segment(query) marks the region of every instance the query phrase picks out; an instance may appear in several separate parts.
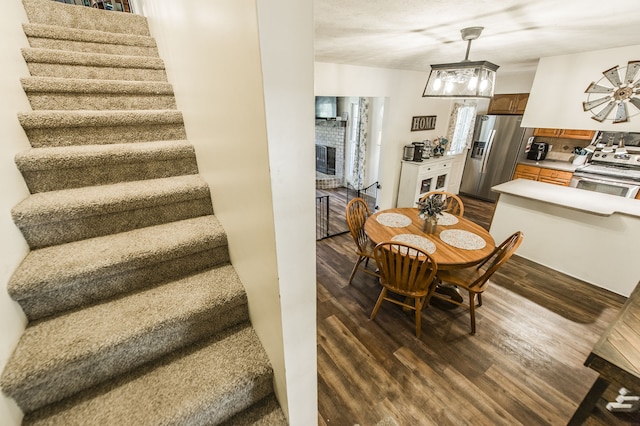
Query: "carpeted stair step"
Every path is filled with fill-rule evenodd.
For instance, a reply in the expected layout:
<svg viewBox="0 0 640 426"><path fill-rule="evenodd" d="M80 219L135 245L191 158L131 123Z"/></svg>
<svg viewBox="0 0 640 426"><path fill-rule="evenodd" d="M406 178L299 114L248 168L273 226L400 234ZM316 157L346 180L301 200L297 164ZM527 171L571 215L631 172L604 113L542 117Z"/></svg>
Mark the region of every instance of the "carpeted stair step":
<svg viewBox="0 0 640 426"><path fill-rule="evenodd" d="M47 0L23 0L23 5L30 23L35 23L49 25L57 25L72 28L121 33L125 37L129 35L150 35L146 17L137 14L106 11L82 6L78 6Z"/></svg>
<svg viewBox="0 0 640 426"><path fill-rule="evenodd" d="M51 77L31 77L20 80L33 110L167 110L176 109L175 99L172 86L165 82L152 82L126 81L115 83L109 80L74 79Z"/></svg>
<svg viewBox="0 0 640 426"><path fill-rule="evenodd" d="M167 81L164 63L160 58L154 57L131 56L77 52L61 50L34 48L23 48L22 53L30 73L33 76L109 80Z"/></svg>
<svg viewBox="0 0 640 426"><path fill-rule="evenodd" d="M63 50L92 53L102 53L115 55L159 57L155 39L147 35L125 34L112 32L71 28L60 26L56 24L52 25L27 23L23 27L31 48Z"/></svg>
<svg viewBox="0 0 640 426"><path fill-rule="evenodd" d="M1 382L3 391L14 399L25 412L30 412L124 373L227 328L248 321L247 299L243 287L232 265L224 265L188 277L90 307L29 325L20 340L2 375Z"/></svg>
<svg viewBox="0 0 640 426"><path fill-rule="evenodd" d="M198 174L138 181L39 193L29 196L12 209L12 216L15 223L22 232L31 249L35 249L85 239L201 216L213 214L208 185Z"/></svg>
<svg viewBox="0 0 640 426"><path fill-rule="evenodd" d="M216 218L210 215L138 229L126 232L34 250L29 253L10 278L7 288L10 296L19 303L30 321L66 310L95 303L118 294L123 294L167 280L173 279L217 265L229 262L226 234Z"/></svg>
<svg viewBox="0 0 640 426"><path fill-rule="evenodd" d="M186 138L182 114L176 110L155 110L149 111L133 110L131 111L36 111L19 113L18 118L30 141L32 147L85 145L184 139Z"/></svg>
<svg viewBox="0 0 640 426"><path fill-rule="evenodd" d="M171 140L107 145L87 145L56 147L35 148L16 154L15 161L26 182L30 192L34 193L81 187L182 175L197 174L198 170L193 145L183 140Z"/></svg>
<svg viewBox="0 0 640 426"><path fill-rule="evenodd" d="M288 425L287 420L274 394L272 394L230 419L220 424L223 426L249 425L256 426L273 426Z"/></svg>
<svg viewBox="0 0 640 426"><path fill-rule="evenodd" d="M55 404L47 406L25 417L23 425L80 425L84 426L121 425L212 425L221 423L272 394L273 372L266 354L254 330L248 324L230 329L210 339L183 350L175 352L130 374L110 381Z"/></svg>

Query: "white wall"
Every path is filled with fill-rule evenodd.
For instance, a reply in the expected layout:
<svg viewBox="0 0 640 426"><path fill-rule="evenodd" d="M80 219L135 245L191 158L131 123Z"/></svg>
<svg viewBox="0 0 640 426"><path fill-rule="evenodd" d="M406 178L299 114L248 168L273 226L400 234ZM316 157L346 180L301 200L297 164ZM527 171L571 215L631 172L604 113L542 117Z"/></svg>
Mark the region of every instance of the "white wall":
<svg viewBox="0 0 640 426"><path fill-rule="evenodd" d="M640 131L640 111L629 103L628 112L636 115L627 123L613 124L612 120L606 120L601 123L591 118L592 113L583 111L582 102L588 100L585 91L591 82L597 82L603 77L602 72L616 66L626 66L628 61L640 60L640 45L603 50L586 52L577 54L548 57L540 59L522 124L526 127L538 127L595 130L630 131ZM600 83L608 87L608 83Z"/></svg>
<svg viewBox="0 0 640 426"><path fill-rule="evenodd" d="M414 141L420 141L445 135L452 105L451 100L421 98L429 73L334 64L315 62L315 96L348 96L381 97L387 98L385 103L380 152L380 165L378 178L382 186L379 193L379 203L381 210L395 206L397 195L403 146ZM436 130L411 132L411 117L422 115L436 115Z"/></svg>
<svg viewBox="0 0 640 426"><path fill-rule="evenodd" d="M29 47L21 25L27 18L20 0L5 0L2 5L2 12L0 16L0 36L3 40L0 44L0 60L3 77L0 81L0 138L1 142L0 169L0 182L2 182L2 192L0 199L0 372L5 365L26 325L26 319L20 307L9 296L6 289L8 280L29 250L22 235L12 221L10 210L20 201L28 196L26 185L14 162L15 154L30 147L28 140L17 118L17 112L31 110L19 78L30 75L20 51L20 47ZM0 425L19 425L23 415L14 401L3 394L0 398Z"/></svg>
<svg viewBox="0 0 640 426"><path fill-rule="evenodd" d="M499 68L496 75L495 93L498 94L521 93L530 93L533 83L535 75L535 71L524 73L501 73Z"/></svg>
<svg viewBox="0 0 640 426"><path fill-rule="evenodd" d="M135 0L134 11L147 16L175 91L178 107L184 115L188 139L196 148L200 172L211 187L214 210L228 234L231 259L247 291L252 322L269 356L274 369L276 395L293 424L311 424L317 421L316 394L315 298L315 229L313 195L314 176L313 167L312 7L310 1L277 0L259 4L232 0L176 2L169 0ZM264 38L258 33L258 25L265 34Z"/></svg>
<svg viewBox="0 0 640 426"><path fill-rule="evenodd" d="M258 9L269 157L273 202L282 323L289 420L291 425L314 425L317 421L316 293L315 218L315 132L313 78L313 8L311 0L263 0L258 2Z"/></svg>

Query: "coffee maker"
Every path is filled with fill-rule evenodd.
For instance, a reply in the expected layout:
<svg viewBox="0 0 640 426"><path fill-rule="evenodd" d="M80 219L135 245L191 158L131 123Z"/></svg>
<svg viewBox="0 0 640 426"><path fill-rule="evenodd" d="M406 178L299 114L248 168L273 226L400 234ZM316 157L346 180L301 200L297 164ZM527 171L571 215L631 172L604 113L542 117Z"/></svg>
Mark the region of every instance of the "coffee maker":
<svg viewBox="0 0 640 426"><path fill-rule="evenodd" d="M422 158L425 144L423 143L425 142L411 142L414 147L413 157L412 161L417 162L422 162Z"/></svg>

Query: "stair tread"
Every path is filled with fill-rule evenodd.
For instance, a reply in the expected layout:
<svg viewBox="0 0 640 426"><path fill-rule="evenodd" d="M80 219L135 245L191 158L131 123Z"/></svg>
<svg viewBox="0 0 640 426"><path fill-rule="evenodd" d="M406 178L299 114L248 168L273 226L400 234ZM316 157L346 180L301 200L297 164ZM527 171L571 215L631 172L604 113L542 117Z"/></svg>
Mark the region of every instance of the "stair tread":
<svg viewBox="0 0 640 426"><path fill-rule="evenodd" d="M19 121L24 129L55 128L78 127L105 126L124 126L158 124L183 124L182 112L175 110L67 110L63 111L57 110L38 110L36 111L23 112L18 114Z"/></svg>
<svg viewBox="0 0 640 426"><path fill-rule="evenodd" d="M29 21L33 23L63 25L73 28L107 31L121 34L125 37L131 34L150 35L146 17L137 14L107 11L98 9L47 0L23 0L23 5Z"/></svg>
<svg viewBox="0 0 640 426"><path fill-rule="evenodd" d="M246 326L223 333L217 338L176 353L146 367L132 375L126 375L119 379L103 384L80 395L46 407L27 416L25 422L33 425L44 424L93 425L116 424L216 424L272 393L272 371L266 354L253 328Z"/></svg>
<svg viewBox="0 0 640 426"><path fill-rule="evenodd" d="M131 163L153 159L160 159L169 160L194 156L194 149L192 144L185 140L170 140L168 141L158 141L100 145L76 145L53 147L32 148L17 154L15 158L16 163L22 171L41 170L49 170L63 168L76 168L90 166L103 165L107 163Z"/></svg>
<svg viewBox="0 0 640 426"><path fill-rule="evenodd" d="M157 57L107 54L108 53L96 53L54 49L38 48L22 48L22 54L26 62L72 65L79 65L101 67L126 68L139 68L157 70L164 70L165 66L163 60Z"/></svg>
<svg viewBox="0 0 640 426"><path fill-rule="evenodd" d="M178 339L196 325L189 321L196 315L217 309L226 312L245 303L244 289L232 265L224 265L175 281L83 309L38 322L27 327L6 367L2 377L2 385L5 390L20 388L28 390L57 375L72 374L83 367L88 368L109 357L118 358L118 362L144 356L145 352L155 350L154 346L171 344L170 339ZM162 333L162 328L171 329L168 336ZM123 352L125 346L129 352Z"/></svg>
<svg viewBox="0 0 640 426"><path fill-rule="evenodd" d="M101 94L105 93L112 94L132 95L137 94L162 95L173 95L173 90L172 85L167 82L155 81L121 81L116 84L111 80L83 79L77 78L41 77L27 77L21 79L23 88L27 94L38 92L52 93L87 94Z"/></svg>
<svg viewBox="0 0 640 426"><path fill-rule="evenodd" d="M185 175L156 179L152 179L69 189L32 194L12 209L12 217L17 224L30 226L53 221L66 221L81 217L94 216L190 200L209 197L209 191L207 183L198 175Z"/></svg>
<svg viewBox="0 0 640 426"><path fill-rule="evenodd" d="M65 285L83 277L99 274L112 274L146 265L150 262L168 260L209 249L227 245L226 235L218 220L213 215L209 215L93 238L30 251L10 278L7 288L13 299L18 300L34 294L58 290Z"/></svg>
<svg viewBox="0 0 640 426"><path fill-rule="evenodd" d="M156 47L156 43L154 38L148 35L132 34L127 34L124 37L122 33L91 29L71 28L62 26L45 24L31 23L24 23L23 28L25 33L28 37L51 38L61 40L102 43L131 46L152 47Z"/></svg>

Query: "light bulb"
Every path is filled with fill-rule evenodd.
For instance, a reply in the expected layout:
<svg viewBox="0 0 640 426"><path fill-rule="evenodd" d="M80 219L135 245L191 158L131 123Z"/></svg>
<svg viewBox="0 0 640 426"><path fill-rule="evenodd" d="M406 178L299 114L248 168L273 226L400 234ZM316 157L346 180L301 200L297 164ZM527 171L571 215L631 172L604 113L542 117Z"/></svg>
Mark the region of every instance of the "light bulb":
<svg viewBox="0 0 640 426"><path fill-rule="evenodd" d="M442 85L442 81L439 77L435 79L433 83L433 90L438 91L439 91Z"/></svg>
<svg viewBox="0 0 640 426"><path fill-rule="evenodd" d="M477 76L473 76L470 80L468 84L468 89L471 90L475 90L476 87L478 82L478 78Z"/></svg>
<svg viewBox="0 0 640 426"><path fill-rule="evenodd" d="M445 83L444 91L445 93L449 93L452 92L453 88L453 83L449 81Z"/></svg>
<svg viewBox="0 0 640 426"><path fill-rule="evenodd" d="M487 79L483 79L480 83L480 87L479 87L481 92L483 92L487 89L488 85L489 84Z"/></svg>

